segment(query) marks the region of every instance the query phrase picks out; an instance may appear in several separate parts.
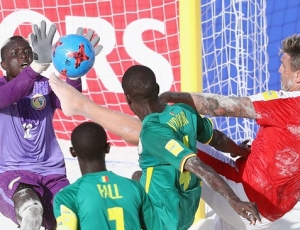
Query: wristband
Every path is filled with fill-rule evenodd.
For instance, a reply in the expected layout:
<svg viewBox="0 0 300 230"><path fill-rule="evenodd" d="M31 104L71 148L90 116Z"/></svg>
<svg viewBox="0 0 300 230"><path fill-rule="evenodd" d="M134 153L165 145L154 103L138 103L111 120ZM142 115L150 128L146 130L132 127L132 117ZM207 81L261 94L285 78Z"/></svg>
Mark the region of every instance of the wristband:
<svg viewBox="0 0 300 230"><path fill-rule="evenodd" d="M35 61L33 61L30 65L30 66L34 71L38 73L42 73L43 71L47 70L50 65L50 63L39 63Z"/></svg>

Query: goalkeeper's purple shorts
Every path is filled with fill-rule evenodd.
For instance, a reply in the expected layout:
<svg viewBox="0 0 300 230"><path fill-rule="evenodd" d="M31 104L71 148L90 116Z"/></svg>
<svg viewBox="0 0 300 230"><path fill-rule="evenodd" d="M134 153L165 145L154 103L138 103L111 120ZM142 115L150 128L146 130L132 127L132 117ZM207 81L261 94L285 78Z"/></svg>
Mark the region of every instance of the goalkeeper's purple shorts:
<svg viewBox="0 0 300 230"><path fill-rule="evenodd" d="M53 212L53 208L52 204L54 195L64 187L70 184L65 175L54 175L42 176L26 170L14 170L12 171L8 171L0 174L0 212L6 217L10 219L18 225L14 208L14 204L12 198L14 194L20 183L26 184L31 186L36 192L39 195L44 212L43 215L43 221L42 225L47 229L54 229L54 226L56 226L56 221Z"/></svg>

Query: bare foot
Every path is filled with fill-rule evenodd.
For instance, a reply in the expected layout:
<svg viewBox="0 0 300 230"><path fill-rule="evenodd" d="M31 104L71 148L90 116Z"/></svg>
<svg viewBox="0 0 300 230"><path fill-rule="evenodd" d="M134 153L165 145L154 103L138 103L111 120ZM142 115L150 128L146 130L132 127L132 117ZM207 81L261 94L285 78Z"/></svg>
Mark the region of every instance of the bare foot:
<svg viewBox="0 0 300 230"><path fill-rule="evenodd" d="M61 103L61 107L63 112L66 116L81 115L81 107L84 103L85 100L89 100L84 95L68 84L60 79L53 73L49 75L49 83L52 89L59 99Z"/></svg>

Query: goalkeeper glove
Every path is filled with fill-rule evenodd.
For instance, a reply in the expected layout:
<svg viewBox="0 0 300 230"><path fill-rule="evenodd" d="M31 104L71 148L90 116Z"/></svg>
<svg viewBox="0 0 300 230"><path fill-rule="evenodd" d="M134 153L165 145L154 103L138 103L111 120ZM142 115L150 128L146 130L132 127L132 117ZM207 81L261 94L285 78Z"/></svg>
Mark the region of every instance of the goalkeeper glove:
<svg viewBox="0 0 300 230"><path fill-rule="evenodd" d="M96 44L100 41L100 37L97 35L96 34L93 38L94 32L94 31L90 29L88 30L86 35L83 34L83 28L81 27L79 27L76 34L81 35L88 39L91 43L94 48L95 56L96 56L102 51L103 47L102 45L98 45Z"/></svg>
<svg viewBox="0 0 300 230"><path fill-rule="evenodd" d="M44 71L49 67L52 60L51 56L52 54L52 44L54 36L56 32L56 25L52 24L49 30L48 34L46 34L46 22L41 20L41 24L40 28L35 23L33 26L33 32L29 35L28 39L30 44L33 49L34 55L34 60L30 65L35 72L40 73Z"/></svg>

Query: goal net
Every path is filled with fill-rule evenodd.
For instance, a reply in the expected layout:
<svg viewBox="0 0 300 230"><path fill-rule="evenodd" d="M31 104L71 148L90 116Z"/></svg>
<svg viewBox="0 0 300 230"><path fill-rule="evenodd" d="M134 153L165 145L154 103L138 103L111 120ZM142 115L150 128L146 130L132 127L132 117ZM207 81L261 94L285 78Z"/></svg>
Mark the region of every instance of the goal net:
<svg viewBox="0 0 300 230"><path fill-rule="evenodd" d="M206 92L227 95L247 96L268 90L268 80L269 80L267 47L268 43L266 19L266 0L213 0L202 0L202 43L203 59L202 63L203 75L203 91ZM257 128L254 120L235 118L214 118L216 128L224 132L233 139L239 142L248 139L251 141L255 136Z"/></svg>
<svg viewBox="0 0 300 230"><path fill-rule="evenodd" d="M33 1L26 0L22 1L0 1L0 45L13 34L27 37L31 30L31 24L45 20L48 25L55 23L58 28L56 39L65 34L75 33L78 26L94 29L101 38L100 42L104 47L103 51L96 57L94 68L83 78L83 93L89 97L98 104L133 115L126 103L121 88L120 79L125 70L133 64L144 64L154 70L161 88L161 92L168 90L180 91L179 15L178 0L148 0L138 1L116 0L87 0ZM267 90L268 73L267 68L267 55L266 51L267 43L265 16L265 0L201 0L202 20L202 45L203 91L227 95L236 95L243 96ZM236 141L254 137L256 130L254 122L246 119L238 119L214 118L216 128L224 131ZM69 139L71 132L76 125L87 120L82 116L66 117L59 111L55 114L54 123L56 134L59 139ZM108 132L110 142L117 146L127 146L125 142L113 134ZM53 66L44 75L54 71Z"/></svg>

